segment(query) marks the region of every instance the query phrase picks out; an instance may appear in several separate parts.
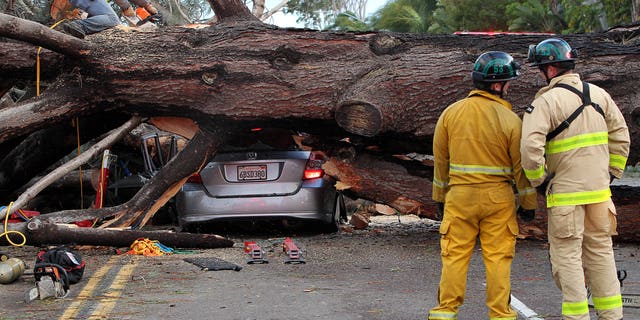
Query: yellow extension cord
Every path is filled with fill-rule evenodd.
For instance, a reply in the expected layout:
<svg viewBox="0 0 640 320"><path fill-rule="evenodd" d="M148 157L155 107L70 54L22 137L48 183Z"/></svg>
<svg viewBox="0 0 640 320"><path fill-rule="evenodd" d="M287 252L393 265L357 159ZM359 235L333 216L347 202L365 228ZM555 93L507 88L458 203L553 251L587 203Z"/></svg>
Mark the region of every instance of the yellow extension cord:
<svg viewBox="0 0 640 320"><path fill-rule="evenodd" d="M7 209L4 222L4 229L2 234L0 234L0 237L4 236L11 245L16 246L22 246L27 243L26 242L26 236L22 233L18 231L14 230L7 230L11 207L14 203L12 201L7 208ZM9 236L10 233L17 234L22 237L23 241L21 241L23 242L18 244L13 242Z"/></svg>

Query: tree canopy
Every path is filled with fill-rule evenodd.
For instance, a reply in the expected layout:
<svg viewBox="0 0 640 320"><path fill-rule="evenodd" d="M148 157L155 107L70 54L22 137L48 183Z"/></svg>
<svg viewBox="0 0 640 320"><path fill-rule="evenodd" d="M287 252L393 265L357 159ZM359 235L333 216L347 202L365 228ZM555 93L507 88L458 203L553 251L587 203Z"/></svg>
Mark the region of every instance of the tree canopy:
<svg viewBox="0 0 640 320"><path fill-rule="evenodd" d="M354 15L348 15L349 20L339 14L334 24L330 28L340 30L362 31L367 30L384 30L397 32L432 33L452 33L457 31L550 32L561 34L602 31L614 26L636 24L640 15L640 0L594 0L582 1L568 0L550 1L528 0L394 0L389 2L372 16L354 24Z"/></svg>

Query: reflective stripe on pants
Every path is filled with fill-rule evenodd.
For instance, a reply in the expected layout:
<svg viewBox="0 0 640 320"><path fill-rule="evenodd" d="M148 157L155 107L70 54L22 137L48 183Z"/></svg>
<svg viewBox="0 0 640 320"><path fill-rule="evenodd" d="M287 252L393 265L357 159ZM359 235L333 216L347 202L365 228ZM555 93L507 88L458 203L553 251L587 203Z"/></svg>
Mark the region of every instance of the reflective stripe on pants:
<svg viewBox="0 0 640 320"><path fill-rule="evenodd" d="M458 309L464 300L468 267L478 236L480 240L481 250L486 270L487 295L486 304L489 310L489 318L500 318L515 319L516 314L509 305L510 295L510 280L511 266L515 250L515 245L518 229L515 213L515 197L512 187L505 183L490 183L473 185L452 186L446 196L444 217L440 228L442 269L438 298L439 306L431 309L429 319L442 319L430 316L433 314L457 314Z"/></svg>
<svg viewBox="0 0 640 320"><path fill-rule="evenodd" d="M617 277L617 273L612 245L611 235L615 234L615 208L611 200L599 203L575 206L565 206L548 208L548 235L553 276L563 295L563 318L569 320L590 320L589 316L586 283L591 291L595 301L598 300L597 310L599 315L599 320L618 320L622 318L622 303L620 297L620 285Z"/></svg>

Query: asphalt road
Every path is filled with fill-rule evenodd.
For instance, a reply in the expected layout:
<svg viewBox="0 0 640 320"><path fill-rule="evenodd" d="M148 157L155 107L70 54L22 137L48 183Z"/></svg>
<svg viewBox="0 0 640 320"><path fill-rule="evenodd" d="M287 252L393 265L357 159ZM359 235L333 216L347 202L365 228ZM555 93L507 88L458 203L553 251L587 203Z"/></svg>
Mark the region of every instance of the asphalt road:
<svg viewBox="0 0 640 320"><path fill-rule="evenodd" d="M123 254L117 255L113 248L95 248L82 250L87 266L83 280L72 286L68 296L62 299L37 300L27 304L23 300L23 293L34 285L33 277L24 275L12 284L2 285L0 292L0 319L210 319L223 320L324 319L346 320L357 319L425 319L429 308L435 305L440 266L437 226L433 221L419 219L414 216L402 216L399 223L398 217L376 217L369 229L325 234L302 230L280 230L276 232L245 232L225 235L236 242L233 248L197 250L154 257ZM512 275L512 304L520 313L518 319L560 319L561 294L551 278L546 242L519 239ZM459 313L459 320L486 319L484 269L478 249L473 256L469 272L466 301ZM640 293L640 246L636 244L617 244L615 249L619 269L626 269L628 276L623 286L626 293ZM242 269L238 271L231 270L207 271L183 259L220 259ZM255 241L265 250L269 264L247 264L248 256L243 250L244 241ZM290 236L302 251L305 263L286 264L282 244L286 236ZM38 248L28 247L6 247L0 249L31 264ZM626 308L625 319L640 319L640 309Z"/></svg>

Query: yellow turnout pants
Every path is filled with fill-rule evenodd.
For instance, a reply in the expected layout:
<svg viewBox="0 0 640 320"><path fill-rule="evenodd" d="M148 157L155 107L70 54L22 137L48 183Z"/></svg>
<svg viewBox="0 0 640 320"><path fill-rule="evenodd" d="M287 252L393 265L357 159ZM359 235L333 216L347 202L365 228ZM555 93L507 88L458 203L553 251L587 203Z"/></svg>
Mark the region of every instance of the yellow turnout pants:
<svg viewBox="0 0 640 320"><path fill-rule="evenodd" d="M459 306L463 304L465 295L468 266L478 237L479 237L486 274L486 303L490 319L516 319L516 313L510 308L510 275L518 228L515 213L515 197L511 185L504 183L485 184L454 186L447 192L444 217L440 228L441 238L441 248L442 270L438 294L438 306L430 310L428 319L456 319Z"/></svg>
<svg viewBox="0 0 640 320"><path fill-rule="evenodd" d="M611 236L615 234L616 226L615 210L614 203L610 200L601 203L572 206L564 206L548 208L548 235L553 276L557 286L562 292L562 314L564 320L590 320L585 282L592 293L592 298L599 320L620 320L623 316L621 295L614 255Z"/></svg>

